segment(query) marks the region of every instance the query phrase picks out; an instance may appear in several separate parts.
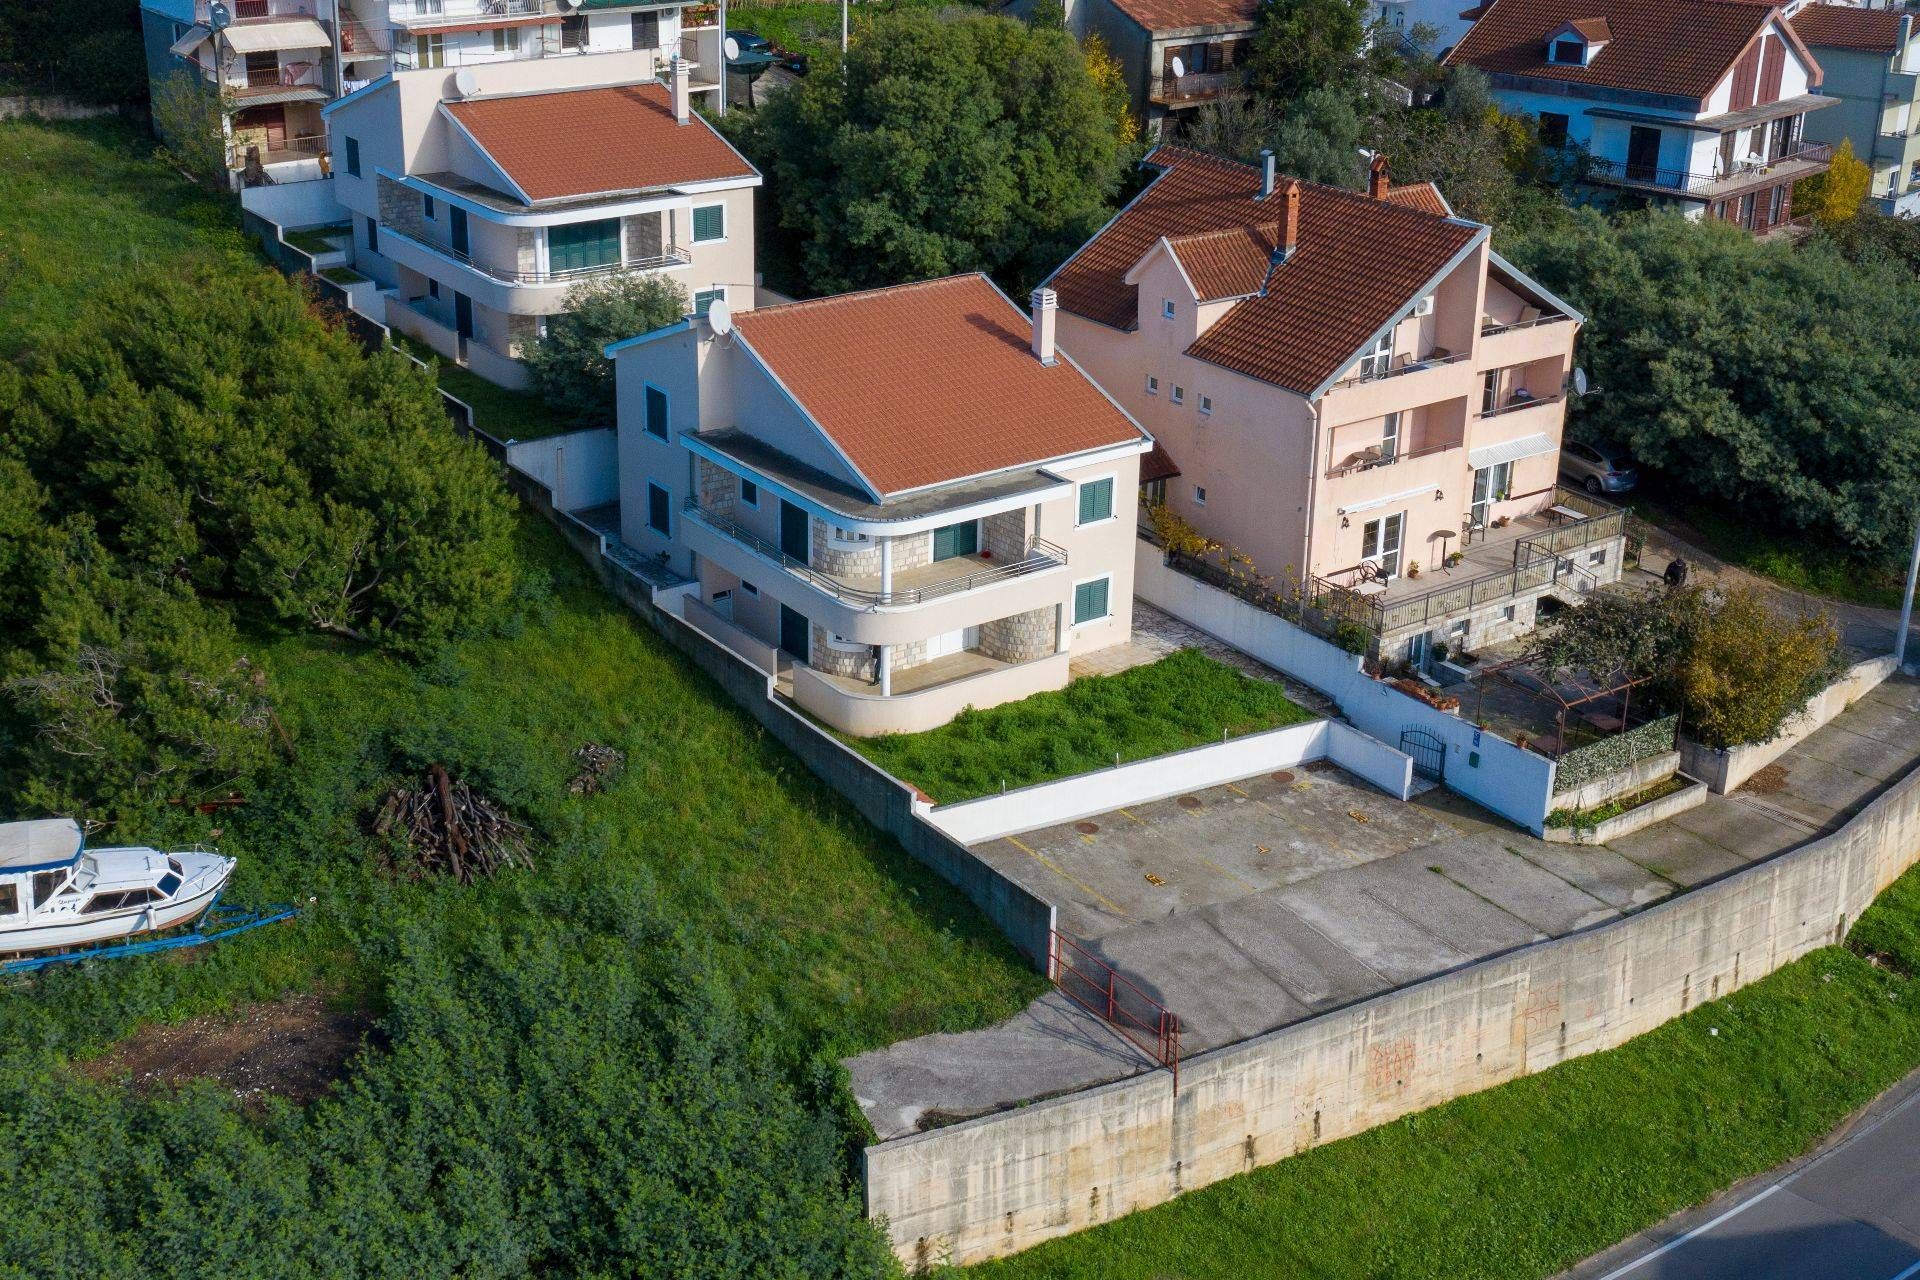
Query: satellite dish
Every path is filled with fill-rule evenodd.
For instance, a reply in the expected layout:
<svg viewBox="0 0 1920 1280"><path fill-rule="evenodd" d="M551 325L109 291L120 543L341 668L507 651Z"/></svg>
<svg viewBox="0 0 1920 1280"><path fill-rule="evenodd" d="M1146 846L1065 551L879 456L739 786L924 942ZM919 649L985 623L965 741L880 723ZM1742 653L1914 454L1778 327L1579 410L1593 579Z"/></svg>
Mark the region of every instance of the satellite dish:
<svg viewBox="0 0 1920 1280"><path fill-rule="evenodd" d="M729 36L724 42L723 47L724 55L727 61L731 62L739 60L741 52L739 44L733 37Z"/></svg>
<svg viewBox="0 0 1920 1280"><path fill-rule="evenodd" d="M464 67L457 70L454 79L454 88L457 95L462 98L470 97L477 93L480 87L477 73L471 68Z"/></svg>
<svg viewBox="0 0 1920 1280"><path fill-rule="evenodd" d="M1183 77L1186 73L1185 63L1178 55L1171 59L1169 66L1171 74L1176 80Z"/></svg>
<svg viewBox="0 0 1920 1280"><path fill-rule="evenodd" d="M723 298L710 304L707 314L707 321L713 333L717 336L722 336L732 331L733 323L729 307Z"/></svg>
<svg viewBox="0 0 1920 1280"><path fill-rule="evenodd" d="M217 1L210 6L210 22L213 29L217 31L225 29L230 26L232 19L231 12L227 4Z"/></svg>
<svg viewBox="0 0 1920 1280"><path fill-rule="evenodd" d="M1589 387L1588 376L1583 368L1577 367L1572 372L1572 385L1576 394L1587 394Z"/></svg>

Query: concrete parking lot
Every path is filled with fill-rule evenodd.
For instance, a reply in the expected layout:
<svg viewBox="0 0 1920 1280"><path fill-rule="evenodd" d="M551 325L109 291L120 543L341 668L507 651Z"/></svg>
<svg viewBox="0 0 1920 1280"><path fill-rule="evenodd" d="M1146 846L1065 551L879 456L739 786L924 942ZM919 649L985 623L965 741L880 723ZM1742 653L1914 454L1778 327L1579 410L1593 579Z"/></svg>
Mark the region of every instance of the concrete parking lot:
<svg viewBox="0 0 1920 1280"><path fill-rule="evenodd" d="M1898 678L1883 685L1743 789L1604 848L1545 843L1440 788L1399 803L1332 765L1259 776L980 845L979 855L1058 906L1059 926L1180 1017L1186 1056L1242 1039L1545 937L1577 931L1764 859L1834 827L1911 768L1920 751L1920 681ZM924 1037L848 1060L856 1095L881 1137L1152 1069L1151 1061L1055 991L1002 1025L973 1033Z"/></svg>

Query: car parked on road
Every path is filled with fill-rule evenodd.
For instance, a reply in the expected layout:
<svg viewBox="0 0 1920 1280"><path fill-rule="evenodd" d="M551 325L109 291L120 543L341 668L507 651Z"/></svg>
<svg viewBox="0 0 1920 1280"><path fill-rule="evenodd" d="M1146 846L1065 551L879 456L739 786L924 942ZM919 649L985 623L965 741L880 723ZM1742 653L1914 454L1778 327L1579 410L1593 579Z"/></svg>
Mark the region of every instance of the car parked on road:
<svg viewBox="0 0 1920 1280"><path fill-rule="evenodd" d="M1594 444L1566 440L1561 447L1560 472L1562 477L1585 488L1590 494L1622 493L1632 490L1638 483L1637 465L1625 447L1609 442Z"/></svg>

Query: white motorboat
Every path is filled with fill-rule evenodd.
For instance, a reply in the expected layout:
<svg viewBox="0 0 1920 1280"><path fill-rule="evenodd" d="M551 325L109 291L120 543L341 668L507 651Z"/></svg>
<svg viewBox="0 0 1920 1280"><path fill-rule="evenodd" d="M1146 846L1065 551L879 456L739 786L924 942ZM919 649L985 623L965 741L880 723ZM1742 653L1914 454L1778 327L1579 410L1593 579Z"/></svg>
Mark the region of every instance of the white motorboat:
<svg viewBox="0 0 1920 1280"><path fill-rule="evenodd" d="M210 910L232 874L235 859L204 851L164 853L145 847L88 848L80 825L69 818L0 823L0 954L40 952L141 936L196 922Z"/></svg>

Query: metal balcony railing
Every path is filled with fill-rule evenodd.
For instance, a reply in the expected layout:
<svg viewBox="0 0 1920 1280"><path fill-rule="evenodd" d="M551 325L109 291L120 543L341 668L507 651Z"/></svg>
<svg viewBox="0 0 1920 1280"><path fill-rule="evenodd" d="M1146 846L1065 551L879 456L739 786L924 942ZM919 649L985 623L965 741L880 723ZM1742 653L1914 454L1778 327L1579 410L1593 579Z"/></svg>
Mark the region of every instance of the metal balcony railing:
<svg viewBox="0 0 1920 1280"><path fill-rule="evenodd" d="M1831 160L1832 150L1829 144L1799 143L1779 155L1762 161L1744 161L1721 173L1704 173L1594 157L1588 168L1588 178L1697 194L1765 179L1781 166L1792 163L1824 163Z"/></svg>
<svg viewBox="0 0 1920 1280"><path fill-rule="evenodd" d="M1560 393L1551 396L1511 399L1507 404L1480 411L1476 416L1482 419L1490 418L1534 408L1560 403L1565 398Z"/></svg>
<svg viewBox="0 0 1920 1280"><path fill-rule="evenodd" d="M714 531L764 557L823 592L853 604L871 607L899 607L916 605L1068 564L1068 552L1039 536L1029 539L1022 559L997 565L984 564L974 571L924 585L887 592L862 587L823 572L749 530L723 514L703 508L697 498L687 498L682 510Z"/></svg>
<svg viewBox="0 0 1920 1280"><path fill-rule="evenodd" d="M1471 359L1471 352L1451 353L1436 349L1425 357L1409 360L1396 366L1368 368L1353 376L1334 384L1334 388L1342 388L1425 371Z"/></svg>
<svg viewBox="0 0 1920 1280"><path fill-rule="evenodd" d="M1571 317L1556 313L1508 323L1483 324L1480 331L1482 337L1496 335L1513 331L1529 329L1545 325L1568 322Z"/></svg>
<svg viewBox="0 0 1920 1280"><path fill-rule="evenodd" d="M1392 465L1408 460L1463 447L1464 439L1454 439L1413 449L1400 449L1390 457L1379 451L1379 446L1369 446L1339 465L1329 468L1325 474L1328 480Z"/></svg>
<svg viewBox="0 0 1920 1280"><path fill-rule="evenodd" d="M661 254L580 268L542 271L502 267L477 261L469 254L454 250L451 246L433 243L417 233L389 224L382 224L381 233L411 243L493 279L510 284L566 283L596 277L636 271L653 270L690 264L692 260L691 251L681 246L670 246Z"/></svg>

